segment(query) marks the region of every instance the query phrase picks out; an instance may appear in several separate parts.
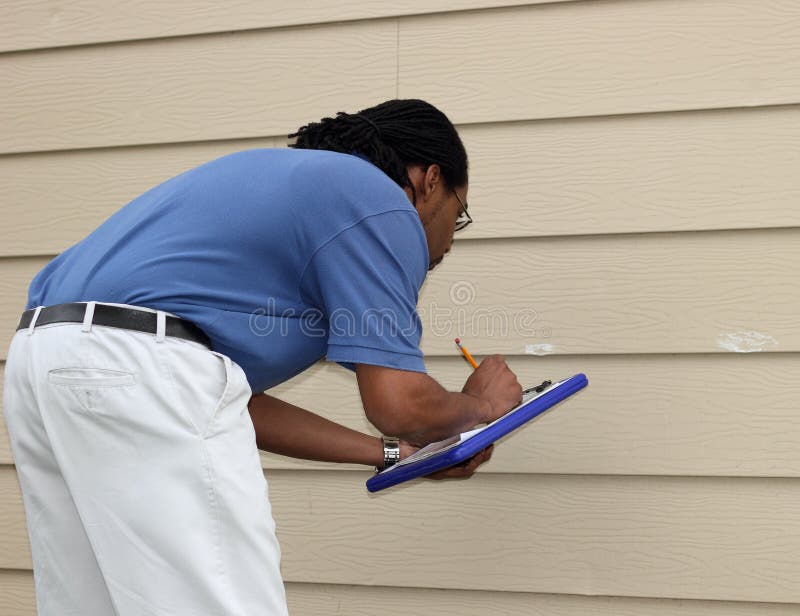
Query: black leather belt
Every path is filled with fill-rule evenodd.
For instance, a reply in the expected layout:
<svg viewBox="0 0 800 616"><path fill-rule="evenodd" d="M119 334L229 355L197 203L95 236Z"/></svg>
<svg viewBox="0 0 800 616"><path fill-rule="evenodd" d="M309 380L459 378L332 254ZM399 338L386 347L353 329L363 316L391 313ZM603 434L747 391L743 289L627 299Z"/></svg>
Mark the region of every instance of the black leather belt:
<svg viewBox="0 0 800 616"><path fill-rule="evenodd" d="M92 321L94 325L106 326L154 334L157 330L157 315L153 312L103 304L96 304ZM87 303L65 303L42 308L36 321L36 326L57 323L83 323ZM197 342L210 348L210 342L208 336L198 327L189 321L175 317L166 316L165 335ZM24 329L30 326L35 310L31 309L23 313L18 326L16 330Z"/></svg>

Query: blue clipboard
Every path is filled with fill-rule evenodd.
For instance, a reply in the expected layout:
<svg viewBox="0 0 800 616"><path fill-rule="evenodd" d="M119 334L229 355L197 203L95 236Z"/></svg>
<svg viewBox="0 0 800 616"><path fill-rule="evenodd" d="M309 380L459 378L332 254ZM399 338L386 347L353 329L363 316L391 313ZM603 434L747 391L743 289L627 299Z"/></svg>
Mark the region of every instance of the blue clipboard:
<svg viewBox="0 0 800 616"><path fill-rule="evenodd" d="M461 463L475 455L499 439L522 426L560 402L581 390L589 383L585 374L580 373L548 386L543 391L530 393L523 396L523 402L502 417L482 428L431 444L390 468L376 474L365 483L369 492L376 492L421 476L425 476L445 468Z"/></svg>

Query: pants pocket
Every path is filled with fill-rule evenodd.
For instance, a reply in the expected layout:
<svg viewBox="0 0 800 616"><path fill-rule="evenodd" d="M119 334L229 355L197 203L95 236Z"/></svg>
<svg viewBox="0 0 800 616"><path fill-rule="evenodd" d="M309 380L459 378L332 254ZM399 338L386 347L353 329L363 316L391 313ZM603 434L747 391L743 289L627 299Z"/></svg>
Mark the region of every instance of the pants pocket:
<svg viewBox="0 0 800 616"><path fill-rule="evenodd" d="M121 387L133 385L135 381L134 373L98 368L61 368L50 370L47 378L51 384L57 385L79 387Z"/></svg>
<svg viewBox="0 0 800 616"><path fill-rule="evenodd" d="M164 367L169 376L170 386L180 412L187 420L196 434L204 439L213 431L223 409L229 392L232 361L222 354L172 340L172 344L164 345Z"/></svg>
<svg viewBox="0 0 800 616"><path fill-rule="evenodd" d="M224 371L224 385L221 393L214 406L210 417L202 433L204 438L208 438L213 432L220 419L220 415L226 404L231 385L231 378L232 364L230 358L223 354L212 351L207 352L222 362Z"/></svg>
<svg viewBox="0 0 800 616"><path fill-rule="evenodd" d="M49 383L72 399L82 410L96 414L113 414L115 407L119 406L118 394L121 390L133 387L136 383L136 378L134 374L129 372L99 368L70 368L51 369L47 376Z"/></svg>

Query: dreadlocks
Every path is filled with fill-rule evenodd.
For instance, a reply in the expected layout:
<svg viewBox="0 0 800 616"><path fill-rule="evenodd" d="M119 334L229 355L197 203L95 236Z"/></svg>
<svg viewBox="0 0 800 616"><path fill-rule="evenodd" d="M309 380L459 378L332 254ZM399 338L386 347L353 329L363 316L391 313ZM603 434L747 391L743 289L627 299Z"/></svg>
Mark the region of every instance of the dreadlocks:
<svg viewBox="0 0 800 616"><path fill-rule="evenodd" d="M417 164L426 168L432 164L439 164L444 180L451 189L467 184L468 168L466 151L454 126L440 110L424 101L416 99L394 99L360 111L355 114L340 112L334 118L330 117L305 125L288 137L297 139L290 147L302 149L318 149L365 156L400 186L411 188L416 201L416 194L407 172L407 166Z"/></svg>

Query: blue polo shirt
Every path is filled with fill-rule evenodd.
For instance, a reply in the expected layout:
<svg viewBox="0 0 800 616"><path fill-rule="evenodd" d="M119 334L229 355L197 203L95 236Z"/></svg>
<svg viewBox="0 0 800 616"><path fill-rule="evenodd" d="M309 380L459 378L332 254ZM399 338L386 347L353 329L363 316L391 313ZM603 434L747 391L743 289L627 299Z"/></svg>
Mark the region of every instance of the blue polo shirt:
<svg viewBox="0 0 800 616"><path fill-rule="evenodd" d="M127 204L83 240L54 259L32 280L27 307L90 300L137 305L167 311L194 322L210 336L213 349L229 356L243 368L255 393L287 380L324 356L351 369L359 363L425 372L420 344L421 324L416 311L417 295L427 273L429 259L425 235L419 217L403 190L375 166L359 157L324 151L284 149L256 149L225 156L170 179Z"/></svg>

